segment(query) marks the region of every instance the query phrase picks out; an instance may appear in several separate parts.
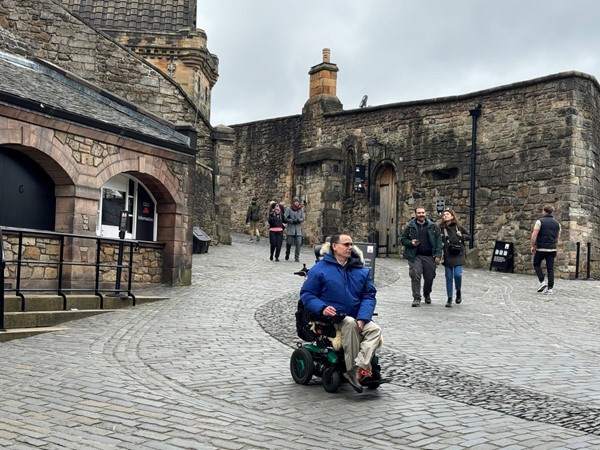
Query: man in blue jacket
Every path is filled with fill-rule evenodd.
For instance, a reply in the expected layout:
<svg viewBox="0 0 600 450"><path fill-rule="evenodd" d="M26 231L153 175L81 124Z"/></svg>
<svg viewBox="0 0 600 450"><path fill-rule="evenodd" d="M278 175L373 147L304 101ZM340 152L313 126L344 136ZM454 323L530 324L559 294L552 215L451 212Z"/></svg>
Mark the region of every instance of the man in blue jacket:
<svg viewBox="0 0 600 450"><path fill-rule="evenodd" d="M331 237L329 247L325 244L322 251L324 257L310 269L301 290L301 299L306 308L312 313L332 317L342 313L347 315L342 322L335 324L336 329L341 331L342 345L345 355L346 371L343 375L359 394L363 389L360 380L371 375L371 360L375 351L381 344L381 328L371 320L376 304L376 288L371 280L369 271L360 260L360 253L357 248L353 250L352 238L346 234L336 234Z"/></svg>

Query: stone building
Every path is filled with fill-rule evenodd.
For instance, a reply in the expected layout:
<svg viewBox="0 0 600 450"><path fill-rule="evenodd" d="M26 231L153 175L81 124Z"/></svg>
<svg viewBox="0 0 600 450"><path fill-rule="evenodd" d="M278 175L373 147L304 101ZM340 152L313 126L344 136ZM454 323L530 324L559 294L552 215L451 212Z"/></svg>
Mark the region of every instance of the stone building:
<svg viewBox="0 0 600 450"><path fill-rule="evenodd" d="M243 230L246 199L256 195L265 206L273 195L281 196L288 205L292 196L301 196L306 212L305 241L311 244L319 242L335 230L348 230L358 240L379 240L380 250L402 255L399 237L415 207L421 205L437 220L437 210L443 206L453 208L465 226L473 225L474 243L470 258L471 264L489 268L496 240L512 243L516 271L532 273L529 240L532 225L544 204L554 204L563 230L557 263L559 276L573 277L576 271L577 242L581 244L580 269L587 258L586 244L590 244L591 272L600 275L598 251L600 247L600 178L597 173L600 162L600 86L594 77L578 72L562 73L463 95L345 110L336 95L338 67L330 61L330 52L325 48L322 62L309 70L309 96L300 114L231 126L235 131L232 190L239 193L232 201L232 228ZM369 143L377 143L372 148L379 151L368 154Z"/></svg>
<svg viewBox="0 0 600 450"><path fill-rule="evenodd" d="M64 0L0 0L0 166L3 171L1 179L0 225L32 228L94 236L116 237L118 233L116 213L124 208L129 214L126 237L146 241L148 249L142 265L152 267L137 282L189 283L192 255L192 228L199 225L212 236L214 242L229 242L229 174L232 134L226 127L214 129L209 122L211 89L217 78L218 59L206 50L206 36L202 30L194 30L195 2L186 0L182 13L171 0L157 10L154 2L137 2L134 12L126 2L93 2ZM70 251L82 260L90 260L92 249L75 241ZM41 242L32 242L30 247L39 255L45 247ZM23 181L8 174L36 174ZM135 13L142 20L121 22ZM81 272L73 270L72 278L81 282ZM15 213L15 204L27 207Z"/></svg>

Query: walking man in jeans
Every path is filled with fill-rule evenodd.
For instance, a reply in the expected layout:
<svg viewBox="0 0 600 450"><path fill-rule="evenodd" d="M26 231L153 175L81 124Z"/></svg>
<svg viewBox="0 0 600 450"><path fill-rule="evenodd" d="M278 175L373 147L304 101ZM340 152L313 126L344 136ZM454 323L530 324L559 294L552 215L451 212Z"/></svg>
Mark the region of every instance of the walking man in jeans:
<svg viewBox="0 0 600 450"><path fill-rule="evenodd" d="M430 219L426 217L426 213L424 207L415 207L415 218L410 221L406 227L401 237L401 243L405 247L404 254L404 258L408 260L412 291L413 300L412 307L419 307L421 299L421 278L423 278L423 295L426 303L430 305L432 287L436 272L437 265L441 263L443 244L440 231L436 224Z"/></svg>
<svg viewBox="0 0 600 450"><path fill-rule="evenodd" d="M531 252L534 256L533 263L534 268L539 281L537 292L545 292L545 294L553 294L554 280L554 261L557 254L557 246L560 236L561 228L559 222L553 218L554 207L550 205L546 205L543 209L543 216L535 222L531 238ZM547 284L541 266L542 260L546 260L547 280Z"/></svg>

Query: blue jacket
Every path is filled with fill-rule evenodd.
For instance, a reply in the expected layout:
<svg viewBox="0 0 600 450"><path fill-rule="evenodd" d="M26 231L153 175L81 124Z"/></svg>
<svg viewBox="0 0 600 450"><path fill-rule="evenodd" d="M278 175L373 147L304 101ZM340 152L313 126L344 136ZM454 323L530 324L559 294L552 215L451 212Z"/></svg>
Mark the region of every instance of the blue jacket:
<svg viewBox="0 0 600 450"><path fill-rule="evenodd" d="M376 304L376 289L370 278L369 269L364 267L358 259L351 258L343 268L331 254L327 252L309 271L300 293L302 302L311 313L320 314L326 306L333 306L338 313L344 313L358 320L371 321Z"/></svg>

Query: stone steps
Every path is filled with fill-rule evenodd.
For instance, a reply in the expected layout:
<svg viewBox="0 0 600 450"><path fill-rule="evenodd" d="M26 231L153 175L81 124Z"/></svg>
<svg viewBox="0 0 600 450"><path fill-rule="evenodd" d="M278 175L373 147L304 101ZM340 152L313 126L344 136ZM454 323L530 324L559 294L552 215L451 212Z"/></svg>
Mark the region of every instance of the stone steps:
<svg viewBox="0 0 600 450"><path fill-rule="evenodd" d="M65 330L60 325L66 322L134 306L133 299L125 297L104 297L104 307L100 310L100 300L97 296L89 295L67 296L67 310L63 310L63 298L55 295L37 295L35 296L26 296L25 303L25 311L21 311L21 298L14 296L5 296L5 304L4 323L5 331L0 331L0 343L15 339L27 337L46 332ZM168 299L167 297L149 296L136 296L136 305Z"/></svg>

